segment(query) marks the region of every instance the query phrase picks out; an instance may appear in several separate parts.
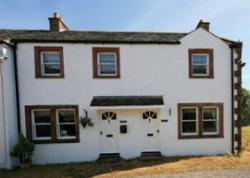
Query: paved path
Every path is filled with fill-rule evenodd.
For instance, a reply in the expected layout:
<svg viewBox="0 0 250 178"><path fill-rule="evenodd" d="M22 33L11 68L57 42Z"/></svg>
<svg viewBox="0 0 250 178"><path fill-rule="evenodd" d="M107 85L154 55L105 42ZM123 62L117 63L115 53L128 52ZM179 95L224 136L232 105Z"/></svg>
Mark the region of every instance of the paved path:
<svg viewBox="0 0 250 178"><path fill-rule="evenodd" d="M250 167L246 168L230 169L220 170L204 171L190 172L174 174L159 174L143 176L139 177L140 178L250 178Z"/></svg>

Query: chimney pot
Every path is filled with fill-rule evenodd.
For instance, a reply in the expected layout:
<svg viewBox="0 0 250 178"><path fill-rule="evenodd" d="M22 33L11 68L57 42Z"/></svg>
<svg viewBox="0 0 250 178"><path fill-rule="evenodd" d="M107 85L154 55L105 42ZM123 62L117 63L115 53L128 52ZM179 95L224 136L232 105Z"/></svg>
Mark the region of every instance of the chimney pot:
<svg viewBox="0 0 250 178"><path fill-rule="evenodd" d="M55 12L53 15L54 15L54 18L60 18L60 15L59 14Z"/></svg>

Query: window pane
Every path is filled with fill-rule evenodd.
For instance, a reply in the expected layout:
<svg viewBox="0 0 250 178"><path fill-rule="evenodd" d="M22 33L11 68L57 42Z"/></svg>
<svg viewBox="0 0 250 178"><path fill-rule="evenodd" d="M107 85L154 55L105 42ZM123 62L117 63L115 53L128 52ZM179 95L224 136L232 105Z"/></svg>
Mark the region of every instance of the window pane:
<svg viewBox="0 0 250 178"><path fill-rule="evenodd" d="M217 121L203 121L203 132L217 132Z"/></svg>
<svg viewBox="0 0 250 178"><path fill-rule="evenodd" d="M106 65L102 64L104 65L100 65L100 73L103 74L115 74L116 72L116 66L114 65Z"/></svg>
<svg viewBox="0 0 250 178"><path fill-rule="evenodd" d="M192 66L192 73L195 74L207 74L207 66Z"/></svg>
<svg viewBox="0 0 250 178"><path fill-rule="evenodd" d="M60 136L76 136L76 132L75 125L71 124L73 125L69 124L71 125L60 125Z"/></svg>
<svg viewBox="0 0 250 178"><path fill-rule="evenodd" d="M116 120L116 113L112 113L111 119L114 120Z"/></svg>
<svg viewBox="0 0 250 178"><path fill-rule="evenodd" d="M187 109L182 109L182 120L196 120L196 109L194 108L191 108Z"/></svg>
<svg viewBox="0 0 250 178"><path fill-rule="evenodd" d="M74 111L59 111L58 113L59 121L60 123L71 122L75 122L75 118Z"/></svg>
<svg viewBox="0 0 250 178"><path fill-rule="evenodd" d="M217 118L217 109L215 108L203 108L203 120L216 120Z"/></svg>
<svg viewBox="0 0 250 178"><path fill-rule="evenodd" d="M107 115L106 114L108 113L103 113L102 116L102 120L107 120Z"/></svg>
<svg viewBox="0 0 250 178"><path fill-rule="evenodd" d="M56 74L60 73L60 64L45 64L44 67L44 73L47 74Z"/></svg>
<svg viewBox="0 0 250 178"><path fill-rule="evenodd" d="M207 55L196 55L198 54L192 56L192 64L195 65L207 65Z"/></svg>
<svg viewBox="0 0 250 178"><path fill-rule="evenodd" d="M194 121L190 121L192 122L183 122L182 125L182 133L196 133L196 122Z"/></svg>
<svg viewBox="0 0 250 178"><path fill-rule="evenodd" d="M37 123L50 123L50 111L34 111L34 122Z"/></svg>
<svg viewBox="0 0 250 178"><path fill-rule="evenodd" d="M37 125L35 126L36 128L36 137L50 137L51 135L51 126L49 125Z"/></svg>
<svg viewBox="0 0 250 178"><path fill-rule="evenodd" d="M99 54L99 59L100 61L99 62L103 64L106 63L115 63L115 55L113 54Z"/></svg>
<svg viewBox="0 0 250 178"><path fill-rule="evenodd" d="M42 53L43 61L43 63L59 63L60 62L60 58L59 53Z"/></svg>

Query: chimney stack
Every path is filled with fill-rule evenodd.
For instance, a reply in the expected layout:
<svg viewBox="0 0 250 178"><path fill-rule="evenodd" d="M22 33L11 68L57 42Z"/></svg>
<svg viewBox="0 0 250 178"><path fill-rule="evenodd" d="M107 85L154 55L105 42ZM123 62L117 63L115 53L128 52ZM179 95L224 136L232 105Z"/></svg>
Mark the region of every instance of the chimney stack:
<svg viewBox="0 0 250 178"><path fill-rule="evenodd" d="M62 19L58 13L54 13L53 16L53 17L48 18L49 20L50 27L50 31L55 32L62 32L67 31L69 30L67 26L64 23Z"/></svg>
<svg viewBox="0 0 250 178"><path fill-rule="evenodd" d="M203 22L203 20L200 20L196 28L196 29L201 28L202 28L207 31L209 31L209 27L210 23L208 22Z"/></svg>

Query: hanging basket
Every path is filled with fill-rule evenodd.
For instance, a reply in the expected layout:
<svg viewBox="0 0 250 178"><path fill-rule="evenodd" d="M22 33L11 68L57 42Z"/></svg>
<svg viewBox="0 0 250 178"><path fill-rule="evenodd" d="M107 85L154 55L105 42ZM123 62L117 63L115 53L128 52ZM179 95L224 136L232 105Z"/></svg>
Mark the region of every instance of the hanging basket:
<svg viewBox="0 0 250 178"><path fill-rule="evenodd" d="M92 121L91 118L88 117L88 112L84 109L82 110L85 112L85 116L84 117L80 117L80 123L84 129L85 128L88 126L91 127L95 126L94 125Z"/></svg>
<svg viewBox="0 0 250 178"><path fill-rule="evenodd" d="M80 122L83 128L86 128L87 126L91 127L95 126L94 125L90 118L85 117L81 117L80 120Z"/></svg>

